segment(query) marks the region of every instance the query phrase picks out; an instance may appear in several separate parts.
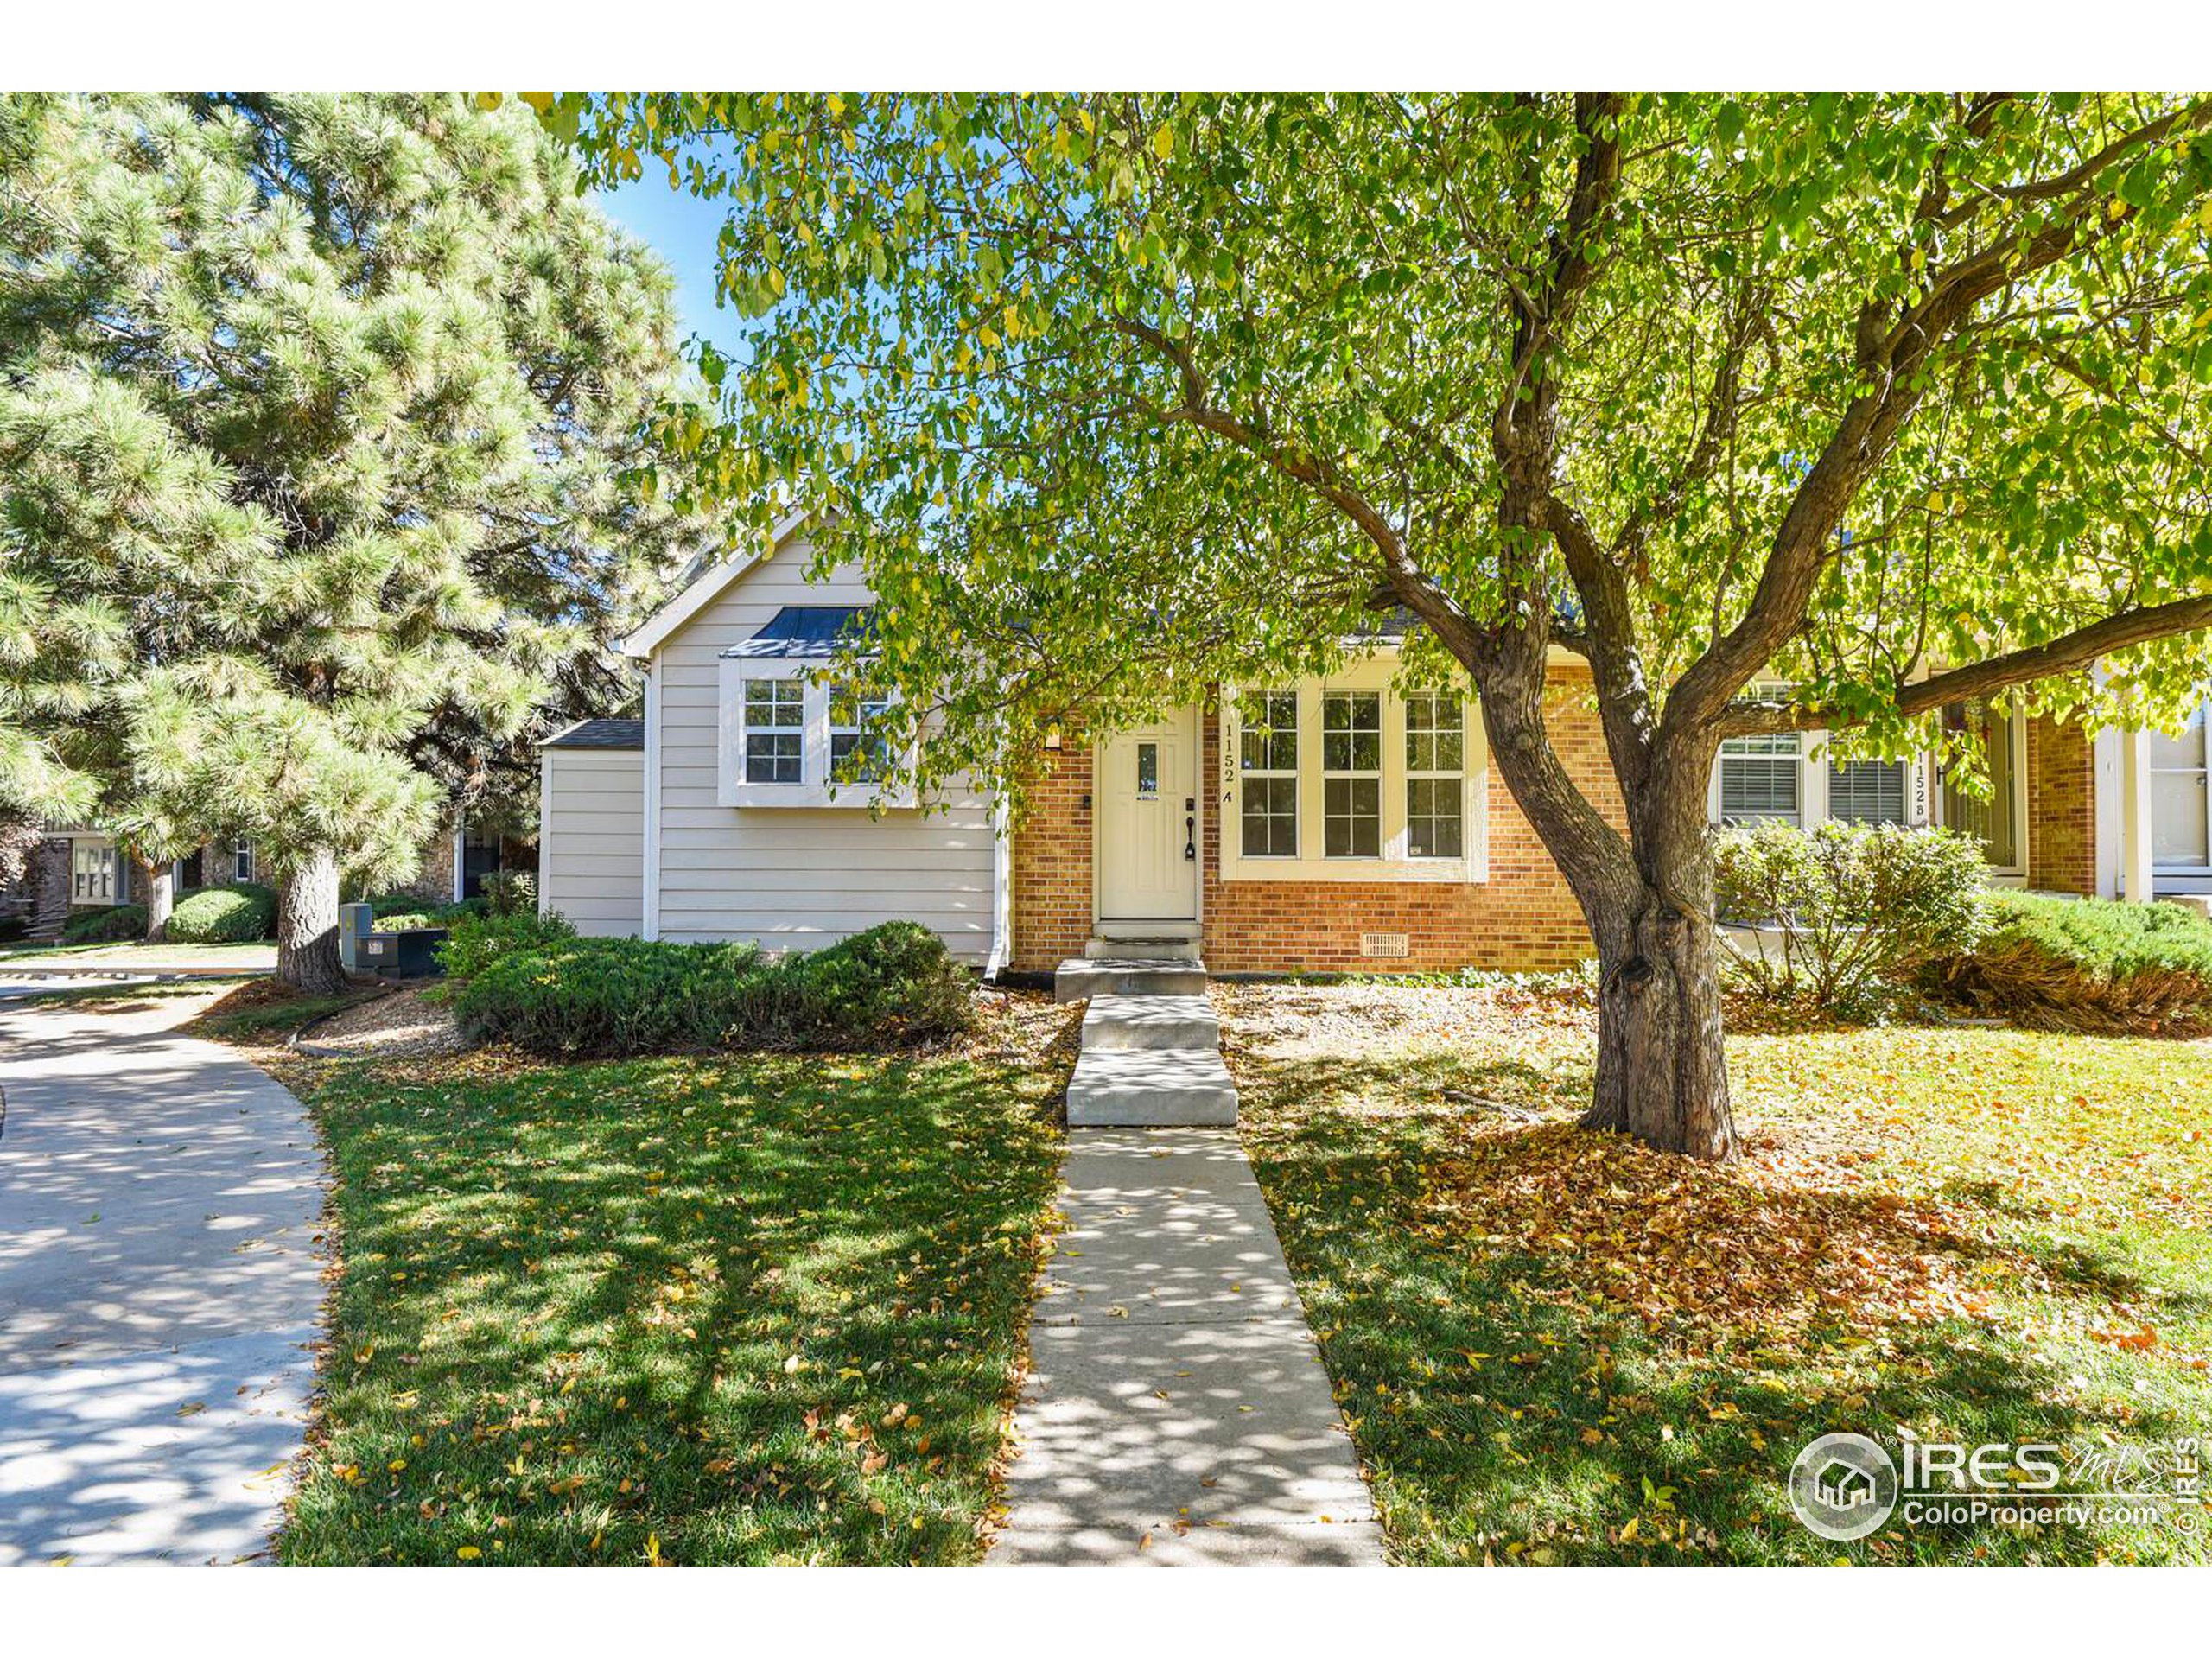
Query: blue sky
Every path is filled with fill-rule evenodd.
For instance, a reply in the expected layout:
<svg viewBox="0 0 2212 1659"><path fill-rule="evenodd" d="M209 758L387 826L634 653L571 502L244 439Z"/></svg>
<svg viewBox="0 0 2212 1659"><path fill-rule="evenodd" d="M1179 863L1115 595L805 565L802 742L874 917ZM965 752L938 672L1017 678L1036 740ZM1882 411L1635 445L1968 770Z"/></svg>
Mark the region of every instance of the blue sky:
<svg viewBox="0 0 2212 1659"><path fill-rule="evenodd" d="M600 204L611 217L659 251L677 276L680 337L700 333L725 352L734 355L741 324L737 313L714 304L717 238L726 216L727 202L704 201L669 187L664 173L649 162L645 178L597 197Z"/></svg>

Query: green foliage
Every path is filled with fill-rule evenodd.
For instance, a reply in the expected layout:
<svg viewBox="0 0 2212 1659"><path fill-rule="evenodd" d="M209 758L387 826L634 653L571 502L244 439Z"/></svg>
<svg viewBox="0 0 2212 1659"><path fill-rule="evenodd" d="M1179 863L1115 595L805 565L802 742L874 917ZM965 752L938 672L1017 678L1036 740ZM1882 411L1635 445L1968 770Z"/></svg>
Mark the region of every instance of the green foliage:
<svg viewBox="0 0 2212 1659"><path fill-rule="evenodd" d="M673 1058L584 1065L392 1062L325 1068L300 1084L329 1153L340 1261L322 1376L327 1433L310 1447L279 1548L291 1564L958 1563L979 1557L1060 1157L1046 1104L1067 1075L1065 1056L1004 1058L962 1055ZM512 1432L522 1388L543 1398L529 1432Z"/></svg>
<svg viewBox="0 0 2212 1659"><path fill-rule="evenodd" d="M275 925L276 902L273 888L257 884L238 884L196 890L181 897L174 906L166 937L170 942L182 944L219 944L257 941L270 938Z"/></svg>
<svg viewBox="0 0 2212 1659"><path fill-rule="evenodd" d="M912 922L880 925L815 953L769 957L751 944L689 944L626 938L567 938L486 953L472 937L464 948L471 972L452 997L456 1019L472 1039L504 1041L546 1058L617 1057L718 1046L741 1049L897 1046L923 1042L963 1029L972 1015L972 986L936 935ZM486 933L520 918L498 918L480 925Z"/></svg>
<svg viewBox="0 0 2212 1659"><path fill-rule="evenodd" d="M281 880L327 849L358 880L404 877L448 794L542 721L620 700L606 642L629 625L689 527L626 477L656 453L644 428L676 374L671 278L576 189L573 164L522 111L484 111L452 95L15 95L0 104L0 796L99 813L156 854L174 837L248 836Z"/></svg>
<svg viewBox="0 0 2212 1659"><path fill-rule="evenodd" d="M946 711L922 766L1020 780L1036 763L1035 726L1078 705L1117 725L1223 682L1249 685L1327 667L1366 624L1377 582L1414 571L1493 643L1544 620L1555 603L1616 585L1636 677L1660 695L1749 614L1770 549L1816 547L1799 613L1762 623L1758 649L1712 664L1721 697L1766 671L1863 725L1863 752L1902 754L1936 738L1894 709L1904 664L1968 664L2137 606L2205 594L2212 558L2202 467L2212 379L2211 102L2199 97L1936 93L1628 96L1595 117L1568 95L620 93L550 100L544 115L609 181L658 174L726 209L722 284L753 323L740 358L701 353L724 407L718 427L671 423L707 480L757 528L792 505L814 508L820 560L861 559L882 601L880 674L903 689L902 719ZM2035 688L2031 709L2176 715L2212 669L2202 633L2121 650ZM1593 142L1618 155L1586 226L1567 222ZM1560 536L1586 528L1599 556L1571 577ZM1541 454L1510 423L1541 401L1548 433Z"/></svg>
<svg viewBox="0 0 2212 1659"><path fill-rule="evenodd" d="M395 918L421 916L435 917L435 925L445 925L464 915L481 916L491 912L487 899L479 897L443 904L427 901L418 893L397 891L373 895L367 899L373 917L383 926Z"/></svg>
<svg viewBox="0 0 2212 1659"><path fill-rule="evenodd" d="M1724 920L1777 929L1733 957L1733 967L1761 995L1781 1000L1805 999L1817 1008L1850 1014L1872 1011L1885 987L1937 956L1970 950L1988 925L1986 863L1976 841L1948 830L1827 822L1809 832L1771 820L1722 830L1715 837L1716 909Z"/></svg>
<svg viewBox="0 0 2212 1659"><path fill-rule="evenodd" d="M448 938L439 948L440 959L449 979L473 980L499 958L511 952L536 952L575 939L575 927L556 912L541 916L531 911L495 917L486 910L456 918L451 924Z"/></svg>
<svg viewBox="0 0 2212 1659"><path fill-rule="evenodd" d="M434 906L424 909L398 910L375 917L376 931L387 932L438 928L448 928L463 918L474 918L486 913L480 906L473 907L469 901Z"/></svg>
<svg viewBox="0 0 2212 1659"><path fill-rule="evenodd" d="M1977 949L1945 957L1931 964L1928 979L1938 995L1960 1006L2036 1028L2143 1032L2199 1026L2212 1017L2212 925L2177 906L2060 899L2007 893L1995 899L1995 925Z"/></svg>
<svg viewBox="0 0 2212 1659"><path fill-rule="evenodd" d="M147 907L136 903L87 908L73 912L64 924L60 938L67 944L80 944L143 939L147 927Z"/></svg>
<svg viewBox="0 0 2212 1659"><path fill-rule="evenodd" d="M537 906L537 878L533 873L522 871L498 871L486 875L481 880L482 894L492 914L507 915L534 910Z"/></svg>

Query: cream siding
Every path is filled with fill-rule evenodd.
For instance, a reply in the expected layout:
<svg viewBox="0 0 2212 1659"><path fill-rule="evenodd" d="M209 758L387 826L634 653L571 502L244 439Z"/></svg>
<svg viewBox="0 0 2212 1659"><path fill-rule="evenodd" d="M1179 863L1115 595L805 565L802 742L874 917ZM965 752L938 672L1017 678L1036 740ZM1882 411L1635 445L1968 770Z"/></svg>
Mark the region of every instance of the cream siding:
<svg viewBox="0 0 2212 1659"><path fill-rule="evenodd" d="M721 651L748 638L785 605L866 605L874 597L854 569L818 583L804 579L811 551L795 537L690 617L656 650L659 855L655 872L658 938L678 940L753 939L770 948L816 949L885 920L908 918L932 928L963 960L983 963L993 942L994 826L988 799L965 788L947 791L944 810L892 810L872 817L865 807L726 807L717 799Z"/></svg>
<svg viewBox="0 0 2212 1659"><path fill-rule="evenodd" d="M544 751L538 881L540 909L563 914L587 936L637 935L643 925L644 755L637 750L550 747Z"/></svg>

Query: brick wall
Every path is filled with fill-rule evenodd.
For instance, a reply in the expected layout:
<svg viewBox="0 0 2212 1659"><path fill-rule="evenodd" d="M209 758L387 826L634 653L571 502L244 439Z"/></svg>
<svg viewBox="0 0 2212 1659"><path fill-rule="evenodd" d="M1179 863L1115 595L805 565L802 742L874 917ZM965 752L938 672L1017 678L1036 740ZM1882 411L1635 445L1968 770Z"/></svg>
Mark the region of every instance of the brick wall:
<svg viewBox="0 0 2212 1659"><path fill-rule="evenodd" d="M1205 960L1214 971L1402 971L1462 966L1535 970L1571 965L1592 949L1579 906L1492 764L1488 777L1489 880L1483 883L1223 881L1219 864L1220 810L1208 813L1202 844ZM1092 785L1090 753L1071 734L1015 833L1013 863L1016 969L1046 972L1065 957L1080 954L1090 930L1092 822L1081 802ZM1554 743L1577 783L1619 823L1620 810L1585 671L1554 671L1549 699ZM1220 777L1218 712L1210 707L1203 715L1202 778ZM1408 956L1370 958L1359 954L1364 931L1408 935Z"/></svg>
<svg viewBox="0 0 2212 1659"><path fill-rule="evenodd" d="M1089 800L1092 785L1092 758L1085 733L1073 727L1065 731L1063 749L1046 753L1045 773L1033 784L1025 815L1014 829L1010 871L1014 920L1013 967L1020 971L1048 972L1064 959L1082 955L1091 929L1093 821Z"/></svg>
<svg viewBox="0 0 2212 1659"><path fill-rule="evenodd" d="M2091 737L2078 723L2060 723L2047 715L2032 720L2027 732L2028 780L2029 885L2040 890L2094 895L2096 890L2094 762Z"/></svg>

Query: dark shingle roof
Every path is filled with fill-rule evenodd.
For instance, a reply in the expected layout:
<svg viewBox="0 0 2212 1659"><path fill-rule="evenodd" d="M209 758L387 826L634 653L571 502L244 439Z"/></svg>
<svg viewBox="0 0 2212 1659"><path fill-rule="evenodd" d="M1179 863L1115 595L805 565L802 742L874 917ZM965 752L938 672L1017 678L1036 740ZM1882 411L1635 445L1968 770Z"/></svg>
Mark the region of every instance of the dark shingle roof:
<svg viewBox="0 0 2212 1659"><path fill-rule="evenodd" d="M842 641L852 636L866 635L873 630L873 607L842 606L786 606L748 639L728 648L720 654L726 658L827 658Z"/></svg>
<svg viewBox="0 0 2212 1659"><path fill-rule="evenodd" d="M594 718L582 721L541 743L541 748L642 749L644 746L644 721L635 719Z"/></svg>

